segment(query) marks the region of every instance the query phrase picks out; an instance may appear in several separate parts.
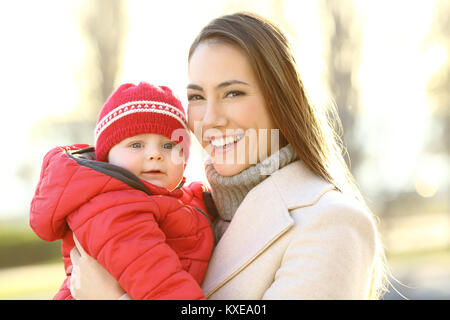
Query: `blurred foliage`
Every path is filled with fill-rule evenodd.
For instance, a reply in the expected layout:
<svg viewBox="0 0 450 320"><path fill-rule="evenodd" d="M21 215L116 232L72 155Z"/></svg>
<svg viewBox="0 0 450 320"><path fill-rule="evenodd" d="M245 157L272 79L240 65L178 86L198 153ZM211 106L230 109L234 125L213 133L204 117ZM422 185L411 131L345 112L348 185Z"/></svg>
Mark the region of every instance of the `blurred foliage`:
<svg viewBox="0 0 450 320"><path fill-rule="evenodd" d="M434 127L432 131L431 141L428 147L428 151L437 153L444 152L450 156L450 58L449 60L450 52L450 2L445 0L437 1L436 12L427 41L432 44L436 44L444 47L447 54L447 58L445 64L433 75L429 81L427 90L431 103L431 111L432 109Z"/></svg>
<svg viewBox="0 0 450 320"><path fill-rule="evenodd" d="M0 269L0 300L8 299L21 300L52 299L59 289L65 278L65 274L62 261L57 263L49 263L26 266L22 266L14 268Z"/></svg>
<svg viewBox="0 0 450 320"><path fill-rule="evenodd" d="M11 266L26 265L61 260L61 245L60 241L50 242L43 241L34 233L30 227L26 228L24 223L20 224L14 223L3 222L0 226L0 268L13 267Z"/></svg>

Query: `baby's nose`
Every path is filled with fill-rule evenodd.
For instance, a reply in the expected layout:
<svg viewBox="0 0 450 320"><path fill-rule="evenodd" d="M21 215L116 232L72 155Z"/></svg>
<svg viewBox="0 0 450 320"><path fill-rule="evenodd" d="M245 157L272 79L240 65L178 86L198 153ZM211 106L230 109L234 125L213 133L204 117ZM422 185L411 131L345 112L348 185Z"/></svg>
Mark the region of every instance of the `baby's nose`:
<svg viewBox="0 0 450 320"><path fill-rule="evenodd" d="M149 160L157 160L159 161L163 159L162 155L160 154L153 154L148 156Z"/></svg>
<svg viewBox="0 0 450 320"><path fill-rule="evenodd" d="M159 161L163 160L163 156L159 149L157 148L152 148L152 149L148 151L147 156L149 160L155 160Z"/></svg>

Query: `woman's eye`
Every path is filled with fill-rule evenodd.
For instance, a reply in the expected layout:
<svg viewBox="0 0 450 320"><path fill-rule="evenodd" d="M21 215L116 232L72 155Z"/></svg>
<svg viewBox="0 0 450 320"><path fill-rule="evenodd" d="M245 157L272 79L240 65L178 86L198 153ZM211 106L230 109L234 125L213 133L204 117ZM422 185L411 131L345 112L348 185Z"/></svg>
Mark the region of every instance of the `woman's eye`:
<svg viewBox="0 0 450 320"><path fill-rule="evenodd" d="M140 143L132 143L130 146L131 148L136 149L141 148L142 146L142 144Z"/></svg>
<svg viewBox="0 0 450 320"><path fill-rule="evenodd" d="M188 95L188 101L196 101L201 100L204 98L200 95L196 94L190 94L192 95Z"/></svg>
<svg viewBox="0 0 450 320"><path fill-rule="evenodd" d="M244 92L235 90L236 91L231 91L227 93L226 92L226 97L230 97L231 98L239 96L244 95Z"/></svg>

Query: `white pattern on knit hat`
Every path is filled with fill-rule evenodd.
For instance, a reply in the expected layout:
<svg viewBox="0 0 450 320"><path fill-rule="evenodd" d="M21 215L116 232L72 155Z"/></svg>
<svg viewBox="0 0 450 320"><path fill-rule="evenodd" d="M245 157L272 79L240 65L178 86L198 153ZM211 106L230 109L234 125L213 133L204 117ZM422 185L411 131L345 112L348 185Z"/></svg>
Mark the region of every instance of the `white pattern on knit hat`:
<svg viewBox="0 0 450 320"><path fill-rule="evenodd" d="M141 101L131 101L117 107L104 116L98 123L95 129L95 142L103 131L110 125L121 118L130 114L141 112L149 112L162 114L170 116L177 120L186 130L188 130L185 117L181 111L177 108L169 104L163 102L157 101L139 100Z"/></svg>

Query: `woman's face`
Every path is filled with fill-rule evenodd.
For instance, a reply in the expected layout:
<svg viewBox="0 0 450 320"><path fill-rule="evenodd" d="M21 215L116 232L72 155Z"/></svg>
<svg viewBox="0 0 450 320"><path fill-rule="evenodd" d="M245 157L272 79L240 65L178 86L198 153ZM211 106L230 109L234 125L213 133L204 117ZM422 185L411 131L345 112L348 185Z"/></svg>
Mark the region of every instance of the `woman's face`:
<svg viewBox="0 0 450 320"><path fill-rule="evenodd" d="M188 74L189 82L187 89L188 103L188 125L204 148L210 155L217 172L224 176L231 176L237 174L267 157L278 149L278 131L268 111L259 83L246 55L238 48L232 45L218 42L204 41L196 48L189 62Z"/></svg>

